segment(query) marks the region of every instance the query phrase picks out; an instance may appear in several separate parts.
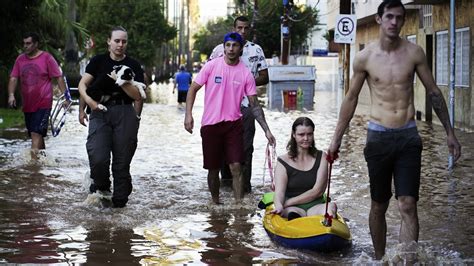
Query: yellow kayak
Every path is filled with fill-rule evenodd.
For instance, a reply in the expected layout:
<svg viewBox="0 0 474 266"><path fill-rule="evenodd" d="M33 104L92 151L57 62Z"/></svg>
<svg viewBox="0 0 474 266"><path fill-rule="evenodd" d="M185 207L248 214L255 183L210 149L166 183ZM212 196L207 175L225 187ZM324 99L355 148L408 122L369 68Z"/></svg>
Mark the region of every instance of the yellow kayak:
<svg viewBox="0 0 474 266"><path fill-rule="evenodd" d="M342 217L338 213L337 217L332 219L332 226L327 226L323 225L324 215L309 216L294 219L289 221L277 214L270 213L274 209L274 205L268 201L270 197L267 195L267 203L259 204L260 207L265 206L265 214L263 220L263 225L270 238L275 242L286 247L299 249L303 249L319 251L332 251L342 249L351 245L351 236L349 228Z"/></svg>

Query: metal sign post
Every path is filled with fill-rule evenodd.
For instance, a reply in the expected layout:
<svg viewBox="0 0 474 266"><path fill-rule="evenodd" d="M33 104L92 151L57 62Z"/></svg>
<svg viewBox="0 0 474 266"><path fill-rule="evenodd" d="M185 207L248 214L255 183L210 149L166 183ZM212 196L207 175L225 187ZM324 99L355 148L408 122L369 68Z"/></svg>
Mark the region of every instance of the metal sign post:
<svg viewBox="0 0 474 266"><path fill-rule="evenodd" d="M450 120L451 126L454 131L454 116L455 108L454 110L455 96L455 50L456 46L455 17L455 0L450 0L450 80L449 84L450 90L449 94L450 116ZM450 154L448 160L448 169L451 171L454 165L453 156L454 155Z"/></svg>
<svg viewBox="0 0 474 266"><path fill-rule="evenodd" d="M343 81L344 79L344 92L346 95L349 89L350 78L349 80L350 70L350 44L354 44L355 42L357 19L356 15L341 14L336 17L336 31L334 37L334 43L340 43L344 44L343 68L344 74Z"/></svg>

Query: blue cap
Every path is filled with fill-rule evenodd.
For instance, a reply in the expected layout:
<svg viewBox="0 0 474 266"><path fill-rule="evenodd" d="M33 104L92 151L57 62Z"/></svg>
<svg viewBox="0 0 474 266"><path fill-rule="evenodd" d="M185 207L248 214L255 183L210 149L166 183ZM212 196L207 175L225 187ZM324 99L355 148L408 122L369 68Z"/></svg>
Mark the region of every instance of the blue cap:
<svg viewBox="0 0 474 266"><path fill-rule="evenodd" d="M224 44L228 41L234 41L239 42L242 48L243 48L244 44L244 41L241 35L235 32L229 32L231 33L227 33L224 37Z"/></svg>

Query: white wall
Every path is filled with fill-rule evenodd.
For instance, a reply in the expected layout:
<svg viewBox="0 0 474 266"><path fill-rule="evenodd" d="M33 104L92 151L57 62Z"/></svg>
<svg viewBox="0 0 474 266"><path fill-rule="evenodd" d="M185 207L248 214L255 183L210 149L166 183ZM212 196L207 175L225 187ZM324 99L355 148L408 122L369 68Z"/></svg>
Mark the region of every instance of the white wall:
<svg viewBox="0 0 474 266"><path fill-rule="evenodd" d="M312 49L328 49L328 42L324 37L327 31L327 17L328 19L327 12L327 0L308 0L307 5L314 7L315 6L319 11L318 16L319 14L319 24L316 26L320 29L312 32L310 41L309 42L309 52L312 56Z"/></svg>

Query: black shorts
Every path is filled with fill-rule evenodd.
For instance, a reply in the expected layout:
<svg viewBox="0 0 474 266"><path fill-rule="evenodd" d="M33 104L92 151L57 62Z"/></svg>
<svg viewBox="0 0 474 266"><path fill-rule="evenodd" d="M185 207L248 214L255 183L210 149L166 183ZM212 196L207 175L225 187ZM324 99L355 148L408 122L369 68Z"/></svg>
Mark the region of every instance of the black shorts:
<svg viewBox="0 0 474 266"><path fill-rule="evenodd" d="M186 102L187 94L188 91L180 90L178 90L178 94L177 99L178 103L181 103Z"/></svg>
<svg viewBox="0 0 474 266"><path fill-rule="evenodd" d="M392 195L391 185L393 176L395 191L395 197L404 196L411 196L418 200L419 195L421 164L422 142L416 127L411 128L380 131L368 130L366 146L364 150L364 155L367 163L370 180L370 190L372 200L382 203L388 201Z"/></svg>
<svg viewBox="0 0 474 266"><path fill-rule="evenodd" d="M49 123L49 118L51 111L51 109L40 109L35 112L25 112L24 114L25 118L25 122L28 133L30 137L32 132L42 135L44 138L47 134L47 131Z"/></svg>

